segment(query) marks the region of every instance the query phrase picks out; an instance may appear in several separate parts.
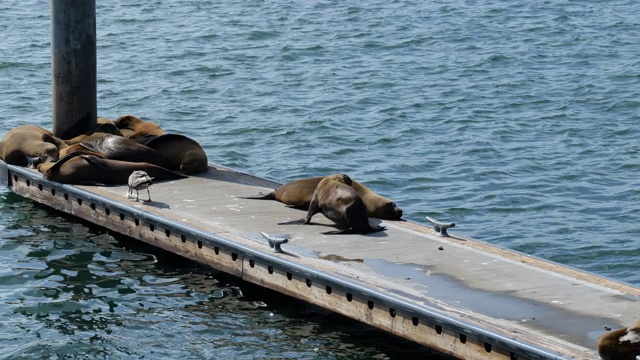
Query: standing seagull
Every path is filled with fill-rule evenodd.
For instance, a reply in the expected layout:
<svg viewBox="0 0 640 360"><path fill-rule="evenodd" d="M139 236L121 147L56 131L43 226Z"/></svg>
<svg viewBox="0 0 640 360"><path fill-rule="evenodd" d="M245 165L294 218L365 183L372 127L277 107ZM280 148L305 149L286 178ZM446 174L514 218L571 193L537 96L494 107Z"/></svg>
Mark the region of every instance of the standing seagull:
<svg viewBox="0 0 640 360"><path fill-rule="evenodd" d="M147 189L148 195L148 201L151 201L149 191L149 187L152 183L153 177L150 177L145 171L139 170L134 172L129 176L128 182L129 190L126 197L133 197L133 190L137 191L136 192L136 201L138 201L139 195L138 191L143 189Z"/></svg>

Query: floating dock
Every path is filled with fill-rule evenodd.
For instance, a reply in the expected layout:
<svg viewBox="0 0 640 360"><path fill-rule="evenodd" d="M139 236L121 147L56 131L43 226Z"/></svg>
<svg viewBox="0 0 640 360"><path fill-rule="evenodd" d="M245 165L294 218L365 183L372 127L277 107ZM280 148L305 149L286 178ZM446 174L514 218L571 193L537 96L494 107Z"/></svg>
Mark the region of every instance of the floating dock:
<svg viewBox="0 0 640 360"><path fill-rule="evenodd" d="M184 179L154 184L151 188L152 202L136 202L126 197L128 186L74 186L45 180L38 171L0 163L0 180L17 194L69 214L239 277L245 280L314 304L455 357L463 359L599 359L596 350L597 338L607 331L603 327L619 328L635 323L640 315L640 289L591 274L452 234L444 236L432 228L413 222L371 220L387 227L386 231L368 235L320 235L330 229L331 222L318 213L313 219L314 225L276 225L282 221L302 218L306 212L289 208L276 201L240 199L261 192L269 192L279 184L211 163L207 172ZM279 247L270 246L264 235L290 239Z"/></svg>

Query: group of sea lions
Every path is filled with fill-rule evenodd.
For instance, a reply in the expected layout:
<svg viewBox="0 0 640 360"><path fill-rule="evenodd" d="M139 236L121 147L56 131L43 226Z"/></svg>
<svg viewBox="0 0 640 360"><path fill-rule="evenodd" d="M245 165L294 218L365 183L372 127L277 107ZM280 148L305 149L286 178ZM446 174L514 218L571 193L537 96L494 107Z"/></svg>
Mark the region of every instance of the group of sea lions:
<svg viewBox="0 0 640 360"><path fill-rule="evenodd" d="M207 156L199 143L183 135L168 134L158 125L131 115L124 115L113 121L103 117L98 118L95 131L68 139L56 138L50 130L31 125L24 125L11 129L0 142L0 157L9 164L37 168L46 179L69 184L128 184L130 194L141 189L147 189L153 179L157 181L177 179L206 171L208 166ZM274 199L295 208L308 210L305 219L283 222L279 224L309 224L315 214L322 213L342 230L327 232L327 234L364 234L385 230L384 226L370 226L369 217L390 220L401 220L402 212L393 201L377 194L362 184L342 173L329 176L308 178L292 181L265 195L249 197L255 199ZM134 174L145 174L134 178Z"/></svg>
<svg viewBox="0 0 640 360"><path fill-rule="evenodd" d="M368 217L390 220L401 220L402 210L391 200L381 196L357 181L344 174L336 174L324 177L316 177L291 181L281 186L269 193L245 198L254 199L277 200L290 207L307 210L306 218L278 223L280 224L309 224L314 214L321 213L334 222L342 230L325 232L322 234L365 234L385 230L385 227L371 227Z"/></svg>
<svg viewBox="0 0 640 360"><path fill-rule="evenodd" d="M135 170L144 171L151 177L157 180L169 180L182 178L206 171L209 163L206 154L198 142L185 136L176 134L168 134L155 123L143 120L133 115L124 115L113 121L106 118L98 118L96 130L89 134L83 134L70 139L60 139L54 136L52 132L39 126L23 125L10 129L0 143L0 157L9 164L37 168L47 179L63 183L78 184L127 184L130 176Z"/></svg>

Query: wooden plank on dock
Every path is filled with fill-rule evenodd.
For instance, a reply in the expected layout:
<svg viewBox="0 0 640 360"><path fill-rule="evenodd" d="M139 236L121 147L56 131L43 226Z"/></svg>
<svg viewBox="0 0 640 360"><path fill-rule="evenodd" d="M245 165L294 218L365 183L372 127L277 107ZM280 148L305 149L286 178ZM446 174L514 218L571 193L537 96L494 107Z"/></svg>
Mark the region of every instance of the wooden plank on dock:
<svg viewBox="0 0 640 360"><path fill-rule="evenodd" d="M442 237L429 228L413 222L380 221L388 230L368 235L321 235L332 223L319 214L314 217L315 225L293 226L277 225L280 221L303 217L305 213L272 201L240 199L240 197L271 190L279 184L212 164L206 173L184 179L154 184L151 188L152 202L136 202L126 198L127 186L74 186L47 181L35 171L1 163L0 179L19 195L237 276L251 282L315 304L456 357L469 359L597 359L596 344L606 325L615 328L633 324L640 313L640 289L632 286L453 234L449 237ZM290 241L282 246L284 253L277 253L270 249L260 232L289 235Z"/></svg>

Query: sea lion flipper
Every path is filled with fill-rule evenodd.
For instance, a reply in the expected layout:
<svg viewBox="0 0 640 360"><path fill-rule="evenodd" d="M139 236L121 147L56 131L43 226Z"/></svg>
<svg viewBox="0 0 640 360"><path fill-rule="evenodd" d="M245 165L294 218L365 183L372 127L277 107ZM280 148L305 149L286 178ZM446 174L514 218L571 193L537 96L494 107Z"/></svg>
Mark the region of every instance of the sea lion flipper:
<svg viewBox="0 0 640 360"><path fill-rule="evenodd" d="M244 196L238 198L245 199L249 199L268 200L275 200L275 191L273 191L267 194L261 193L251 196Z"/></svg>
<svg viewBox="0 0 640 360"><path fill-rule="evenodd" d="M286 205L286 207L301 210L308 210L309 206L309 203L301 202L303 203L301 203Z"/></svg>
<svg viewBox="0 0 640 360"><path fill-rule="evenodd" d="M42 133L42 141L50 143L55 145L58 149L62 149L67 147L68 145L61 139L53 135L48 133L44 133L43 135Z"/></svg>
<svg viewBox="0 0 640 360"><path fill-rule="evenodd" d="M329 235L334 235L351 234L355 234L359 232L352 228L347 228L349 229L335 230L331 231L323 232L320 234Z"/></svg>
<svg viewBox="0 0 640 360"><path fill-rule="evenodd" d="M377 227L372 227L370 231L366 232L368 233L372 233L386 230L387 228L383 226L379 226Z"/></svg>
<svg viewBox="0 0 640 360"><path fill-rule="evenodd" d="M96 148L88 144L81 142L77 145L81 146L81 147L93 152L100 153Z"/></svg>
<svg viewBox="0 0 640 360"><path fill-rule="evenodd" d="M305 218L301 218L301 219L294 220L282 222L278 223L278 225L301 225L306 223L306 219Z"/></svg>

